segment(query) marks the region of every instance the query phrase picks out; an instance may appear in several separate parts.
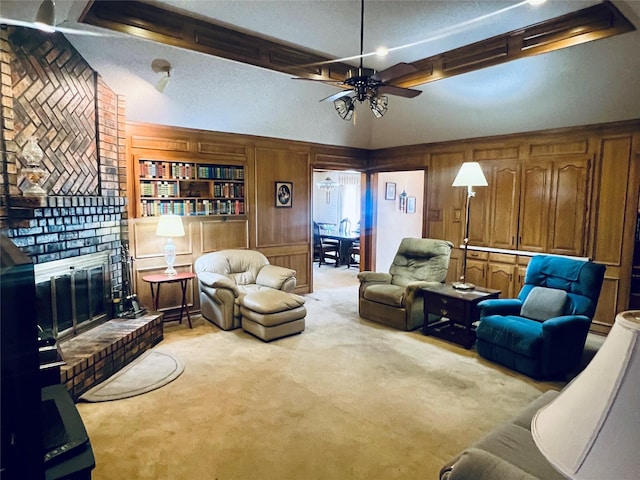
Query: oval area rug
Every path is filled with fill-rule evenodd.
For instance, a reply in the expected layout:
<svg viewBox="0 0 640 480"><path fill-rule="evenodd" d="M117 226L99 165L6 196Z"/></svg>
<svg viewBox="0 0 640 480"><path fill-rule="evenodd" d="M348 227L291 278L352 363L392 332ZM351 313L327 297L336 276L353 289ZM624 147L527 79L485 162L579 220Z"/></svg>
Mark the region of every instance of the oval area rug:
<svg viewBox="0 0 640 480"><path fill-rule="evenodd" d="M184 365L180 360L166 353L149 350L103 382L93 387L81 396L80 400L91 402L100 402L121 399L139 395L159 388L171 382L181 375L184 370Z"/></svg>

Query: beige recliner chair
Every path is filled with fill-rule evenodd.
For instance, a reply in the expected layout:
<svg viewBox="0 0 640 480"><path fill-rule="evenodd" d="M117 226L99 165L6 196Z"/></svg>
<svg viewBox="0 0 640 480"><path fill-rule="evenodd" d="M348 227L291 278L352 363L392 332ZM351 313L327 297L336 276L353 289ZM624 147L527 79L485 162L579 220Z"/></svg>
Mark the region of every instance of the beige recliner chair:
<svg viewBox="0 0 640 480"><path fill-rule="evenodd" d="M423 325L424 318L423 297L415 298L419 288L429 283L443 283L447 275L451 250L454 244L443 240L416 238L403 238L388 273L363 271L357 275L360 282L359 293L359 314L363 318L404 330L413 330Z"/></svg>
<svg viewBox="0 0 640 480"><path fill-rule="evenodd" d="M194 268L199 280L201 312L204 317L225 331L241 327L240 298L248 293L266 290L280 290L286 292L292 292L296 286L296 271L291 269L269 264L268 260L262 253L252 250L223 250L203 255L195 261Z"/></svg>

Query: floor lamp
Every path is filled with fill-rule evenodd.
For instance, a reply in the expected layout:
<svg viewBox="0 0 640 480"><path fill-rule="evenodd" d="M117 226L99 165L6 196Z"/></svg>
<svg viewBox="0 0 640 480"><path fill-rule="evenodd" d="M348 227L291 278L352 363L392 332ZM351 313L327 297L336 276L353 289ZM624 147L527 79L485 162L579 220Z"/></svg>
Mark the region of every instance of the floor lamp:
<svg viewBox="0 0 640 480"><path fill-rule="evenodd" d="M472 188L475 186L487 186L488 184L483 172L478 162L464 162L454 180L452 186L457 187L462 186L467 187L466 209L465 220L465 232L463 244L464 244L462 274L459 282L453 282L452 285L455 289L466 290L471 290L475 288L475 285L466 282L467 255L469 236L470 212L470 198L476 195Z"/></svg>

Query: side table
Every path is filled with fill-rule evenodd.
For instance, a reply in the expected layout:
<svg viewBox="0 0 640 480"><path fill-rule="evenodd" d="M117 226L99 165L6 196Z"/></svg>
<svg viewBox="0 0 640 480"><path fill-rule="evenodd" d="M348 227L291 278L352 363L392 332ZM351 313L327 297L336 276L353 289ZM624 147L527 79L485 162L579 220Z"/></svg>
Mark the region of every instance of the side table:
<svg viewBox="0 0 640 480"><path fill-rule="evenodd" d="M474 324L479 320L479 312L477 305L480 301L499 297L500 290L477 287L472 290L457 290L450 284L440 284L424 287L417 292L422 296L424 301L424 316L423 333L457 343L468 349L474 345L476 340ZM429 314L439 316L438 320L430 321Z"/></svg>
<svg viewBox="0 0 640 480"><path fill-rule="evenodd" d="M181 306L180 310L179 323L182 323L183 314L186 310L186 314L190 328L193 328L186 299L186 292L188 281L196 277L196 274L189 272L180 272L174 275L160 274L147 275L143 277L142 280L150 284L153 305L155 311L158 311L159 300L160 296L160 288L162 284L175 283L179 281L182 295L181 300Z"/></svg>

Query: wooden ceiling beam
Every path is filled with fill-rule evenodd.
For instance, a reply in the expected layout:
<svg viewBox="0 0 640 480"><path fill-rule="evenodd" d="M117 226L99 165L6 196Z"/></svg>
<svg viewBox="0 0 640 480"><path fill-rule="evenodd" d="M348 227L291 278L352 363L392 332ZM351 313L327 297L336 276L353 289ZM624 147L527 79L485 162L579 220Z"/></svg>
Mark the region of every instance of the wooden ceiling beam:
<svg viewBox="0 0 640 480"><path fill-rule="evenodd" d="M520 29L493 37L468 45L413 62L418 71L406 76L394 79L391 83L396 86L409 88L468 72L524 58L551 52L587 42L605 38L635 30L634 25L610 2L606 1L597 5L551 19Z"/></svg>
<svg viewBox="0 0 640 480"><path fill-rule="evenodd" d="M352 65L332 61L336 59L297 46L279 42L208 21L201 20L181 13L138 1L92 1L81 15L79 22L88 24L173 46L183 48L264 68L306 78L341 82Z"/></svg>
<svg viewBox="0 0 640 480"><path fill-rule="evenodd" d="M330 81L342 81L351 65L331 61L335 59L301 47L283 43L232 28L138 1L93 1L86 8L78 21L162 43L310 79ZM519 59L551 52L590 41L601 39L635 30L634 26L609 0L596 5L423 59L412 62L418 71L393 80L390 85L408 88Z"/></svg>

